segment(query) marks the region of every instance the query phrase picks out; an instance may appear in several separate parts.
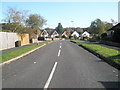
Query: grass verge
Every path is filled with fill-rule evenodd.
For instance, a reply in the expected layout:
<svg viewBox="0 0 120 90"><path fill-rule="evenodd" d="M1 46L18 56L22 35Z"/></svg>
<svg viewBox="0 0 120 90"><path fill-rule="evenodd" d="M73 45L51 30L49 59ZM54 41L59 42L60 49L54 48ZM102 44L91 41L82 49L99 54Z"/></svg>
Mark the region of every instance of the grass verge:
<svg viewBox="0 0 120 90"><path fill-rule="evenodd" d="M99 54L103 55L104 57L108 58L117 63L120 64L120 51L112 49L99 45L93 44L81 43L81 41L76 40L78 41L73 40L75 41L73 42L80 43L85 47L86 47L94 51Z"/></svg>
<svg viewBox="0 0 120 90"><path fill-rule="evenodd" d="M79 40L70 40L73 42L79 43L83 43L85 41Z"/></svg>
<svg viewBox="0 0 120 90"><path fill-rule="evenodd" d="M11 59L21 55L27 52L39 47L43 45L44 44L48 43L50 41L46 41L42 43L41 43L38 45L34 45L30 46L20 49L15 50L10 52L5 53L1 55L0 56L0 63L4 62Z"/></svg>

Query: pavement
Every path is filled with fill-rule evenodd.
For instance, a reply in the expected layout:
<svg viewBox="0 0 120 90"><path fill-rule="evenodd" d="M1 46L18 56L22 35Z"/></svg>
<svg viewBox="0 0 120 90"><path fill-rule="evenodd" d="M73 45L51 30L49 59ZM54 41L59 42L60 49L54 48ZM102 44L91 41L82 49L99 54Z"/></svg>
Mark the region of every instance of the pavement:
<svg viewBox="0 0 120 90"><path fill-rule="evenodd" d="M2 66L2 87L5 88L119 88L118 77L118 70L108 64L99 58L90 53L84 49L75 44L68 41L55 41L53 42L48 44L32 53L14 62Z"/></svg>

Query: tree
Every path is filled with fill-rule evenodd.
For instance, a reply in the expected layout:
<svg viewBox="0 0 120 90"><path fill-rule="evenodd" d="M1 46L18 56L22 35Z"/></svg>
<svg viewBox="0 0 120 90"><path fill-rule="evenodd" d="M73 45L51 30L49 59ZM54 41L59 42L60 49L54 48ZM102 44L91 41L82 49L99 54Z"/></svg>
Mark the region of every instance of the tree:
<svg viewBox="0 0 120 90"><path fill-rule="evenodd" d="M33 29L38 29L42 28L42 27L46 22L46 20L41 16L37 14L31 14L27 20L26 21L27 26Z"/></svg>
<svg viewBox="0 0 120 90"><path fill-rule="evenodd" d="M58 33L58 34L62 34L64 30L61 24L62 23L58 23L58 27L57 25L56 30Z"/></svg>
<svg viewBox="0 0 120 90"><path fill-rule="evenodd" d="M14 8L8 8L7 15L4 20L6 22L7 22L2 28L6 30L10 30L8 31L13 32L21 33L24 31L22 31L25 23L25 19L28 11L27 10L23 10L22 12L22 10L18 10Z"/></svg>
<svg viewBox="0 0 120 90"><path fill-rule="evenodd" d="M7 15L5 19L4 20L5 22L10 23L16 23L23 24L25 21L26 16L28 12L28 10L25 10L21 11L14 8L9 8L7 12Z"/></svg>
<svg viewBox="0 0 120 90"><path fill-rule="evenodd" d="M99 36L103 33L105 32L105 26L103 22L99 19L96 19L96 20L92 22L90 28L90 32L93 34L98 34Z"/></svg>
<svg viewBox="0 0 120 90"><path fill-rule="evenodd" d="M115 25L118 23L118 22L113 19L111 19L112 24Z"/></svg>
<svg viewBox="0 0 120 90"><path fill-rule="evenodd" d="M66 28L65 31L66 31L66 35L69 37L71 35L72 29L70 28Z"/></svg>
<svg viewBox="0 0 120 90"><path fill-rule="evenodd" d="M113 27L113 23L105 22L104 21L105 27L105 31L106 31Z"/></svg>

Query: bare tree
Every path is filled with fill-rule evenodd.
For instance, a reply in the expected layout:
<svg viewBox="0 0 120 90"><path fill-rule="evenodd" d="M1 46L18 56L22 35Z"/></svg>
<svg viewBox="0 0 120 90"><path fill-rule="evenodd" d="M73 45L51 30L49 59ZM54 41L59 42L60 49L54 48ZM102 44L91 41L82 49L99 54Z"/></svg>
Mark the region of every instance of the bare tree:
<svg viewBox="0 0 120 90"><path fill-rule="evenodd" d="M14 8L8 8L7 15L5 19L4 20L5 22L10 23L16 23L23 24L25 21L26 16L28 12L28 10L18 10Z"/></svg>

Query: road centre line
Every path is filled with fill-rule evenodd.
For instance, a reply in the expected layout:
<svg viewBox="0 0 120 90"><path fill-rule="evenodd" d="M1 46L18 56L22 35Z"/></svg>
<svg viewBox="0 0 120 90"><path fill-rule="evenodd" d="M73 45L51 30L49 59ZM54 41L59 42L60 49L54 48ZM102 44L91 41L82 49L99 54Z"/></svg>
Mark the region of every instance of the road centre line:
<svg viewBox="0 0 120 90"><path fill-rule="evenodd" d="M60 46L62 46L62 43L60 43Z"/></svg>
<svg viewBox="0 0 120 90"><path fill-rule="evenodd" d="M55 63L52 70L46 83L44 87L44 90L48 90L46 89L48 88L51 81L54 73L57 65L58 63L59 62L55 62ZM58 58L60 56L61 50L59 49L58 54ZM61 42L60 44L60 48L63 46L61 46L62 44Z"/></svg>
<svg viewBox="0 0 120 90"><path fill-rule="evenodd" d="M60 48L62 48L62 43L60 43Z"/></svg>
<svg viewBox="0 0 120 90"><path fill-rule="evenodd" d="M61 49L61 46L60 47Z"/></svg>
<svg viewBox="0 0 120 90"><path fill-rule="evenodd" d="M60 56L61 50L59 50L58 54L58 58Z"/></svg>
<svg viewBox="0 0 120 90"><path fill-rule="evenodd" d="M52 70L46 83L44 87L44 90L48 90L46 89L48 88L53 76L58 63L59 62L55 62L55 63Z"/></svg>

